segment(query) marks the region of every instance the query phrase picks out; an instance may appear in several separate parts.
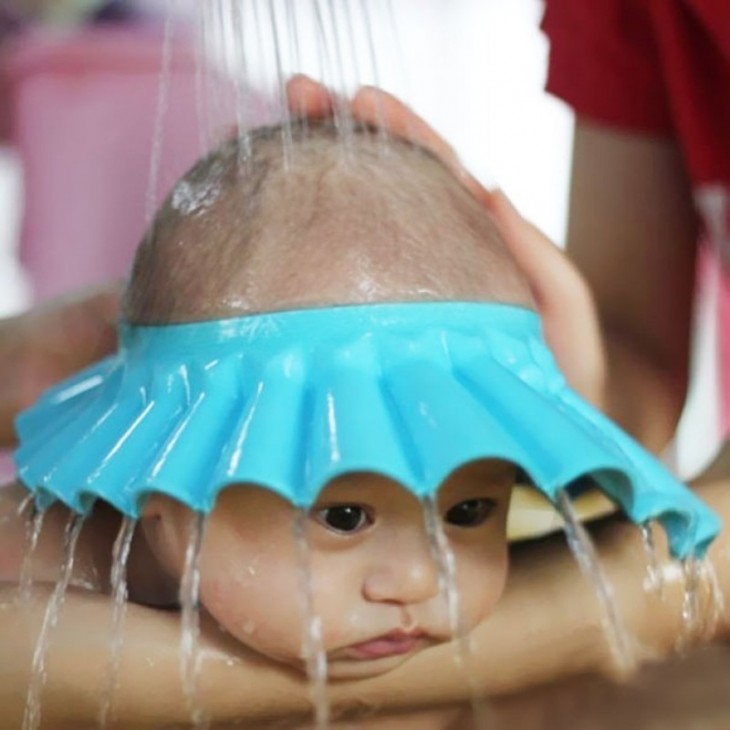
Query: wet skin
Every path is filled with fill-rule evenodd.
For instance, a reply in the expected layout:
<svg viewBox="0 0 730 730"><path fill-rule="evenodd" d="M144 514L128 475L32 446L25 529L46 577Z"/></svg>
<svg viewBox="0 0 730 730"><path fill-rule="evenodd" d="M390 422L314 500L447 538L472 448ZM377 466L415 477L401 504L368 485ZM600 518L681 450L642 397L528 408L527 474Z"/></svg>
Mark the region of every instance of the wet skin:
<svg viewBox="0 0 730 730"><path fill-rule="evenodd" d="M303 642L311 624L302 591L303 581L310 579L313 613L321 622L323 647L327 655L330 679L373 676L394 669L416 653L452 639L452 622L439 578L441 557L436 556L435 536L429 537L422 503L394 481L375 474L351 474L335 479L324 489L314 507L305 516L272 492L252 486L230 487L222 493L208 520L200 560L202 605L223 628L255 651L305 671ZM467 632L490 613L503 591L507 569L506 520L514 474L512 466L494 460L472 463L452 473L439 490L436 507L439 525L454 561L460 628ZM162 496L150 500L144 521L145 538L163 573L175 584L182 575L191 519L190 510ZM299 517L304 539L297 539L294 528ZM146 602L138 590L134 599Z"/></svg>

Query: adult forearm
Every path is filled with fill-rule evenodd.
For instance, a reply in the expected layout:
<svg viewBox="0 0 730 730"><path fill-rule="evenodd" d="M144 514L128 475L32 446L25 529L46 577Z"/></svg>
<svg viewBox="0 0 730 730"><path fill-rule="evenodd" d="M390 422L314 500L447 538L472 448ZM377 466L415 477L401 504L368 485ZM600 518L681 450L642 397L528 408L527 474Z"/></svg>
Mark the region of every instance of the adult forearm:
<svg viewBox="0 0 730 730"><path fill-rule="evenodd" d="M575 648L600 645L597 626L554 628L540 621L540 601L518 589L507 600L505 609L476 633L473 659L461 670L455 663L453 646L443 646L421 654L396 671L372 680L334 684L328 692L336 712L407 708L467 700L472 685L496 694L521 689L564 674L587 670L595 662ZM47 654L47 679L42 705L44 727L82 726L97 720L104 694L110 662L111 606L107 597L74 591L70 592ZM127 615L120 676L114 704L113 721L120 727L152 727L190 721L190 714L180 678L180 617L130 604ZM212 626L206 626L202 643L203 663L197 697L211 719L221 722L240 720L261 723L288 717L304 717L309 711L309 689L303 678L281 666L240 652L241 647L219 635ZM37 602L27 607L14 604L15 588L7 588L0 596L3 606L0 627L0 702L4 726L19 727L22 721L33 653L50 589L36 589Z"/></svg>
<svg viewBox="0 0 730 730"><path fill-rule="evenodd" d="M19 410L28 406L49 386L111 353L116 348L116 326L119 310L120 284L116 282L50 302L21 315L0 320L0 447L13 446L15 439L13 421Z"/></svg>
<svg viewBox="0 0 730 730"><path fill-rule="evenodd" d="M96 722L104 699L111 657L112 611L109 597L70 590L46 656L47 679L42 702L43 727L79 727ZM113 719L119 727L158 727L162 724L189 722L190 717L180 677L180 615L129 604L126 617L119 683L115 696ZM204 663L200 686L201 703L211 708L214 719L252 718L266 714L276 715L284 697L284 711L291 713L307 711L306 685L279 668L241 657L236 643L228 640L207 625L201 647ZM51 588L37 587L31 604L20 605L15 602L16 590L13 585L0 589L0 704L3 727L21 727L33 654ZM279 696L274 693L284 690L288 694Z"/></svg>
<svg viewBox="0 0 730 730"><path fill-rule="evenodd" d="M603 611L592 590L559 536L523 546L515 552L507 591L495 613L472 633L472 653L459 668L455 646L446 644L421 653L390 674L368 680L332 684L328 692L336 713L343 710L400 709L468 700L472 687L493 697L519 691L556 679L587 673L620 674L622 669L612 653L603 630ZM108 597L71 590L47 656L48 679L42 707L44 717L58 723L80 724L97 720L111 656L111 606ZM180 616L129 604L127 614L119 685L114 706L115 721L124 728L188 722L190 716L180 678ZM594 529L599 557L639 661L665 657L673 652L682 629L683 581L678 565L663 558L660 567L666 579L662 595L646 590L647 564L638 529L616 519ZM306 681L293 671L255 656L205 622L201 646L203 662L198 695L201 704L216 721L248 720L258 722L307 715L310 697ZM22 717L33 654L50 588L37 588L37 601L30 606L14 604L15 586L0 591L0 704L6 726L18 726ZM711 553L724 595L730 599L728 538L723 534ZM730 485L714 484L699 487L700 495L722 515L730 515ZM715 635L727 634L727 620L721 615ZM663 540L658 539L658 555L667 556ZM708 608L707 593L703 592L703 608Z"/></svg>
<svg viewBox="0 0 730 730"><path fill-rule="evenodd" d="M609 414L650 449L660 452L673 433L685 396L695 297L698 221L681 151L673 140L656 135L636 133L577 117L573 151L569 217L566 250L589 286L598 312L608 358L607 410Z"/></svg>

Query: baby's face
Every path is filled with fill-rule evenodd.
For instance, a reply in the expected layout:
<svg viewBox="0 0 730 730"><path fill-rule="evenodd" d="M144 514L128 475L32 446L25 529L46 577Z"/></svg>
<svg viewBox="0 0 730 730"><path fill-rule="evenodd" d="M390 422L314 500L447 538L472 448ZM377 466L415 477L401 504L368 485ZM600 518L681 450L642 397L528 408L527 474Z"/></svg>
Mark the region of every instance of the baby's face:
<svg viewBox="0 0 730 730"><path fill-rule="evenodd" d="M451 624L445 596L439 580L439 565L426 529L422 503L395 482L374 474L353 474L337 478L326 487L304 520L309 556L314 613L320 619L331 679L372 676L391 670L421 650L451 639ZM303 639L309 630L305 601L302 544L295 536L296 509L269 491L250 486L236 486L223 491L209 519L201 556L201 602L209 613L229 632L258 652L304 670ZM515 469L503 462L482 460L459 469L440 488L437 501L439 518L455 561L461 627L467 632L488 615L503 592L507 568L506 520ZM181 507L167 502L161 520L163 563L179 575L191 513Z"/></svg>

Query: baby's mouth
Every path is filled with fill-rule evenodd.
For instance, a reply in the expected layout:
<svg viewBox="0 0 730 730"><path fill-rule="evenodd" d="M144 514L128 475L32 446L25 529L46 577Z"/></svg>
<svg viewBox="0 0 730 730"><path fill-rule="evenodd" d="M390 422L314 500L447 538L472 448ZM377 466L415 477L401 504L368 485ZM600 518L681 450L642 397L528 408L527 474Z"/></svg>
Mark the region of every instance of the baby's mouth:
<svg viewBox="0 0 730 730"><path fill-rule="evenodd" d="M410 631L396 630L386 634L345 648L342 653L344 658L360 660L372 660L388 657L408 654L426 647L432 643L427 634L420 630Z"/></svg>

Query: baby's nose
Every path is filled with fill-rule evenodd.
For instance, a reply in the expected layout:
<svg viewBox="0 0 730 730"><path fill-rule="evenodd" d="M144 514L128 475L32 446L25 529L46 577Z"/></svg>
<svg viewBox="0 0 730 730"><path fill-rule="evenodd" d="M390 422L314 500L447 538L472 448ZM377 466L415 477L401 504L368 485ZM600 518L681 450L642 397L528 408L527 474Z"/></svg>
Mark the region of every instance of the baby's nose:
<svg viewBox="0 0 730 730"><path fill-rule="evenodd" d="M363 590L365 599L375 602L389 602L401 604L417 604L437 596L439 592L439 581L438 568L432 556L426 538L411 536L408 540L400 539L389 549L383 550L376 564L372 565L365 579Z"/></svg>

